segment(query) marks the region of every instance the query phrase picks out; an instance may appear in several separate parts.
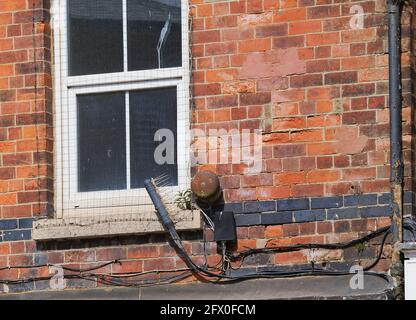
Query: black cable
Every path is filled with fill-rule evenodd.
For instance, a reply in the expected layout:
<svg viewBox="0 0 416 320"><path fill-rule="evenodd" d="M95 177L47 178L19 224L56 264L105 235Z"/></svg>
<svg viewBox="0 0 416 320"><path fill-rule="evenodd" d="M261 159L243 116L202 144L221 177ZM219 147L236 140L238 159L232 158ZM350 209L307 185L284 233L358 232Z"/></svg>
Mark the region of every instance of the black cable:
<svg viewBox="0 0 416 320"><path fill-rule="evenodd" d="M390 230L390 226L384 227L366 235L364 237L352 240L348 242L341 243L327 244L318 244L320 243L312 244L299 244L288 246L277 246L265 248L257 248L239 252L235 253L230 253L229 256L232 259L236 259L249 256L254 254L265 253L271 253L269 252L277 253L297 251L307 249L344 249L355 245L361 243L366 242Z"/></svg>
<svg viewBox="0 0 416 320"><path fill-rule="evenodd" d="M242 276L232 276L214 273L195 264L189 256L177 234L174 224L165 206L158 193L157 188L152 180L146 180L144 184L146 189L150 196L154 205L157 210L156 212L160 221L171 238L176 249L184 260L186 264L196 272L200 274L218 279L216 282L209 279L204 280L217 283L222 279L221 283L232 281L237 281L247 279L266 277L299 276L297 275L312 274L319 272L315 269L302 272L263 272L255 272ZM256 249L251 249L243 252L237 253L236 258L262 252L280 252L295 251L305 249L321 248L332 249L346 248L369 240L390 230L390 227L384 227L361 238L344 243L336 244L301 244L293 246ZM349 272L342 273L325 271L325 274L331 275L352 274Z"/></svg>
<svg viewBox="0 0 416 320"><path fill-rule="evenodd" d="M24 268L35 268L56 266L68 271L81 273L78 275L64 275L64 278L79 278L83 279L87 277L94 277L101 280L105 277L110 278L118 278L137 277L148 274L154 273L158 274L163 273L179 272L183 271L188 273L182 275L185 279L195 272L195 268L185 268L173 270L154 270L145 272L133 273L99 274L84 274L87 272L93 271L115 263L123 263L119 260L114 260L91 268L83 269L77 269L58 265L48 264L28 266L13 266L0 268L0 270ZM345 275L352 273L346 272L322 270L315 268L292 272L263 271L236 277L227 275L214 273L195 265L204 274L219 279L215 281L204 279L214 283L223 283L255 278L270 277L293 277L305 275ZM363 237L349 242L327 245L335 248L343 248L351 246L357 243L361 243L366 240L371 239L385 232L383 239L381 243L380 251L375 261L364 269L365 272L373 268L381 260L384 245L390 232L390 227L385 227ZM0 280L0 283L10 284L23 283L41 280L50 280L52 276L50 277L21 279L17 280ZM141 286L144 282L131 284L132 283L111 281L107 279L103 281L122 286L127 285ZM281 247L287 252L292 247L294 251L306 245L295 245L295 246ZM169 279L159 279L151 282L155 285ZM243 262L247 255L242 255ZM269 248L273 250L278 248Z"/></svg>
<svg viewBox="0 0 416 320"><path fill-rule="evenodd" d="M129 287L139 287L172 283L187 278L193 274L193 269L186 268L171 270L158 270L136 273L98 274L82 274L88 270L97 269L110 264L116 263L118 261L112 261L93 268L83 269L64 268L73 271L81 271L79 275L72 274L63 276L63 278L68 279L78 278L98 282L109 285ZM295 277L313 275L324 275L339 276L352 274L351 272L339 271L330 271L313 267L312 269L305 269L297 271L280 272L274 271L263 271L236 277L223 275L213 274L219 278L213 281L207 280L213 283L227 283L256 278ZM162 273L170 273L172 272L184 272L180 275L171 277L152 280L150 279L142 280L139 282L119 281L111 280L111 278L119 279L131 277L137 277L153 273L159 274ZM387 279L383 274L369 272L380 260L383 252L383 248L389 232L384 235L381 245L380 251L375 261L364 269L365 274L377 275ZM0 280L0 283L7 284L18 284L36 281L49 280L54 276L49 277L43 277L14 280Z"/></svg>
<svg viewBox="0 0 416 320"><path fill-rule="evenodd" d="M30 269L46 267L57 267L67 271L82 273L85 272L94 271L99 269L116 263L120 263L120 261L118 260L113 260L103 264L93 267L85 269L77 269L69 267L67 267L63 265L49 264L29 265L26 266L22 265L4 267L0 268L0 271L4 270L17 269Z"/></svg>
<svg viewBox="0 0 416 320"><path fill-rule="evenodd" d="M103 273L93 274L96 275L103 275L108 277L117 278L128 278L137 277L150 274L159 274L177 272L192 271L192 269L186 268L181 268L181 269L161 270L156 270L141 272L116 273L107 274L109 273Z"/></svg>
<svg viewBox="0 0 416 320"><path fill-rule="evenodd" d="M81 273L98 270L99 269L105 267L109 265L112 265L118 263L122 263L118 260L115 260L108 262L101 265L85 269L76 269L68 267L62 266L62 270L63 269L67 271L77 272Z"/></svg>
<svg viewBox="0 0 416 320"><path fill-rule="evenodd" d="M261 278L287 278L305 276L339 276L355 274L351 272L329 271L318 269L311 270L305 269L305 270L290 272L262 271L264 272L250 274L238 277L232 277L226 280L208 281L215 284L233 283L248 279ZM152 280L143 280L139 282L117 281L108 279L103 275L87 274L89 275L65 275L64 279L82 279L96 282L108 285L127 287L143 287L174 283L178 281L183 280L191 276L192 272L188 272L170 277ZM0 284L19 284L37 281L48 280L52 279L52 277L40 277L36 278L31 278L15 280L0 280ZM378 276L386 280L389 280L388 276L380 273L371 272L364 270L364 274Z"/></svg>
<svg viewBox="0 0 416 320"><path fill-rule="evenodd" d="M110 279L103 275L87 275L84 277L91 277L96 278L97 282L99 282L116 286L131 287L142 287L158 285L167 284L173 283L187 278L193 274L188 272L185 272L178 275L157 279L149 279L138 281L118 281Z"/></svg>
<svg viewBox="0 0 416 320"><path fill-rule="evenodd" d="M383 249L388 236L391 232L390 229L388 233L387 231L383 237L380 247L378 255L374 262L365 268L363 269L366 271L370 270L378 264L378 263L381 259L383 253Z"/></svg>
<svg viewBox="0 0 416 320"><path fill-rule="evenodd" d="M195 270L183 268L184 269L168 270L157 270L138 273L102 274L90 274L68 275L62 276L65 278L76 278L99 282L108 285L130 287L138 287L149 286L173 283L187 278L193 274ZM296 271L283 272L271 271L265 271L257 272L237 277L215 274L207 272L219 278L216 280L203 279L213 283L228 283L250 279L257 278L295 277L313 275L324 275L339 276L352 274L351 272L333 271L313 268ZM141 280L140 282L124 281L119 281L111 280L111 278L119 279L124 277L122 275L128 275L131 277L136 277L147 274L154 273L162 273L179 272L184 271L182 274L171 277L152 280L151 279ZM368 271L376 265L381 258L383 252L383 248L389 233L388 231L384 236L381 245L380 251L376 260L369 266L364 269L364 273L379 276L385 279L387 279L385 275ZM0 283L9 284L18 284L43 280L50 280L52 276L50 277L44 277L13 280L0 280ZM106 265L117 262L118 261L113 261L101 265L97 267L80 270L82 269L65 268L74 271L79 271L86 272L86 270L97 269Z"/></svg>
<svg viewBox="0 0 416 320"><path fill-rule="evenodd" d="M184 272L179 275L176 275L172 277L168 277L157 279L152 279L140 280L140 282L126 281L118 281L105 279L111 275L97 274L69 274L63 275L63 279L84 279L94 281L93 279L100 280L111 283L115 285L123 285L121 286L130 285L136 285L136 286L144 284L152 284L163 283L171 281L175 279L181 280L186 278L192 275L192 274L188 272ZM32 282L39 281L45 281L50 280L55 276L51 276L47 277L39 277L29 278L14 280L0 280L0 284L19 284Z"/></svg>

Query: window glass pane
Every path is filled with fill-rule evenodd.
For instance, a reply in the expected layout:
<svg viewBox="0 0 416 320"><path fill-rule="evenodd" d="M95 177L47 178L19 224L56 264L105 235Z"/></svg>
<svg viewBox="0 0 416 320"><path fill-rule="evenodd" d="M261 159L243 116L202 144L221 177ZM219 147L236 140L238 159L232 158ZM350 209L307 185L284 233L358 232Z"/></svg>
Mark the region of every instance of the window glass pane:
<svg viewBox="0 0 416 320"><path fill-rule="evenodd" d="M155 69L159 68L176 67L181 66L182 53L181 42L181 0L127 0L128 29L128 70L134 70Z"/></svg>
<svg viewBox="0 0 416 320"><path fill-rule="evenodd" d="M69 76L103 73L118 72L123 71L123 29L122 6L122 0L68 0L68 19L69 57Z"/></svg>
<svg viewBox="0 0 416 320"><path fill-rule="evenodd" d="M125 97L125 93L118 92L114 93L79 95L77 98L78 110L78 188L80 192L88 191L109 190L126 189L126 148Z"/></svg>
<svg viewBox="0 0 416 320"><path fill-rule="evenodd" d="M169 179L172 185L177 185L178 176L177 169L177 154L176 150L177 122L177 107L176 88L174 87L130 92L130 110L131 168L131 188L138 188L143 187L143 181L148 178L155 177L165 174L169 176ZM159 141L154 141L155 133L160 129L168 129L161 133ZM162 155L160 159L155 161L155 155ZM171 132L170 136L166 139L165 133ZM168 162L160 165L164 161Z"/></svg>

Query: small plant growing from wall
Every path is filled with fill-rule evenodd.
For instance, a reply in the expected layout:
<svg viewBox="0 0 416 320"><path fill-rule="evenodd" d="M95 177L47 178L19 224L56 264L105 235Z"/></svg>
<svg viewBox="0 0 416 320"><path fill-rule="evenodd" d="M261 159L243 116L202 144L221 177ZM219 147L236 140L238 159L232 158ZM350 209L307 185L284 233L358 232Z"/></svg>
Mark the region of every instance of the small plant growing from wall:
<svg viewBox="0 0 416 320"><path fill-rule="evenodd" d="M189 189L182 191L178 192L178 193L175 198L175 203L179 209L180 208L182 210L192 210L193 206L192 205L192 191Z"/></svg>
<svg viewBox="0 0 416 320"><path fill-rule="evenodd" d="M358 255L360 261L362 257L362 255L364 252L366 248L366 245L363 243L359 243L355 245L355 249L357 250L357 253Z"/></svg>
<svg viewBox="0 0 416 320"><path fill-rule="evenodd" d="M365 249L365 244L363 243L359 243L355 245L356 249L358 253L358 254L362 254Z"/></svg>

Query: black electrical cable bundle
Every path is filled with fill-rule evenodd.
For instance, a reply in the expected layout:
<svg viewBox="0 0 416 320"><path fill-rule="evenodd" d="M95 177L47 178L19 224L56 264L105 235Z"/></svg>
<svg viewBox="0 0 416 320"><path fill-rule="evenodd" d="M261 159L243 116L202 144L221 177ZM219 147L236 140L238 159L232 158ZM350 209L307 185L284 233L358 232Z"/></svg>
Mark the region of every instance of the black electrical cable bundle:
<svg viewBox="0 0 416 320"><path fill-rule="evenodd" d="M21 265L23 266L15 265L17 266L12 266L4 267L0 268L0 271L4 270L17 269L29 269L46 267L50 267L54 266L62 269L68 271L82 273L87 272L94 271L99 269L116 263L120 263L120 261L118 260L113 260L90 268L84 269L77 269L69 267L63 265L51 264L43 264L27 266Z"/></svg>
<svg viewBox="0 0 416 320"><path fill-rule="evenodd" d="M215 281L208 279L204 279L207 281L217 283L233 282L247 279L260 278L287 277L291 277L311 275L347 275L352 273L348 272L330 271L313 268L296 271L285 272L269 271L259 271L251 273L245 275L235 276L223 274L217 274L195 264L185 250L180 238L179 238L173 222L158 192L156 184L153 180L147 180L143 183L156 209L156 213L165 229L170 236L176 249L187 265L195 272L209 277L213 277L219 279ZM311 249L321 247L321 248L334 249L345 247L349 247L362 242L367 241L380 235L386 232L385 239L390 232L390 227L384 227L359 239L356 239L346 243L336 244L302 244L288 247L284 247L284 251L279 252L295 251L303 249ZM244 253L240 252L236 257L263 252L273 252L273 250L279 251L278 247L273 248L251 249ZM385 275L364 270L364 273L378 275L385 278ZM384 247L381 247L379 256L375 262L378 262L381 256ZM384 238L383 245L385 241Z"/></svg>
<svg viewBox="0 0 416 320"><path fill-rule="evenodd" d="M158 285L163 284L167 284L179 281L189 277L193 274L189 272L185 272L174 276L156 279L148 279L136 281L128 281L124 280L119 282L117 276L108 274L69 274L63 275L63 279L81 279L91 281L97 281L98 283L116 286L129 287L140 287ZM41 277L29 278L13 280L0 280L0 284L13 285L33 282L42 281L46 281L50 280L55 276L51 276L47 277ZM175 272L173 271L166 271L169 272Z"/></svg>
<svg viewBox="0 0 416 320"><path fill-rule="evenodd" d="M241 276L233 276L215 273L194 264L191 259L184 250L181 255L187 256L193 265L193 268L184 268L172 270L155 270L143 272L138 272L116 273L111 274L103 273L91 273L91 272L116 263L122 264L122 260L114 260L89 268L83 269L79 269L53 264L47 264L27 266L13 266L0 268L0 270L38 268L55 266L67 271L79 273L77 274L66 274L62 276L66 279L81 279L98 282L105 285L128 287L139 287L150 286L174 283L187 278L196 273L215 278L218 280L212 280L204 278L205 281L216 283L227 283L256 278L274 278L279 277L284 278L291 277L315 275L327 275L338 276L352 274L348 270L346 272L313 268L307 268L296 271L281 271L265 270ZM365 274L376 275L388 279L385 275L368 271L378 263L382 256L383 248L389 232L386 232L382 241L380 251L376 260L369 266L363 269ZM148 279L136 281L126 281L125 278L132 278L150 274L176 273L181 272L181 274L173 276L154 279ZM12 280L0 280L0 284L18 284L52 279L53 275L49 277L43 277ZM350 243L360 243L364 240L371 239L380 234L382 229L374 234L370 234L362 238L351 241ZM347 244L334 244L334 246L346 246ZM177 245L176 240L173 244Z"/></svg>
<svg viewBox="0 0 416 320"><path fill-rule="evenodd" d="M298 244L290 246L275 246L263 248L257 248L239 252L229 254L229 258L233 259L237 259L260 253L275 253L290 252L302 250L307 249L343 249L354 246L360 243L366 242L382 234L386 234L390 233L390 226L379 229L361 238L355 239L348 242L341 243L327 244L314 243L306 244Z"/></svg>
<svg viewBox="0 0 416 320"><path fill-rule="evenodd" d="M388 236L391 232L391 229L389 229L389 231L384 234L380 247L380 249L377 257L374 262L365 268L363 269L366 271L370 270L377 265L381 258L383 253L383 249Z"/></svg>
<svg viewBox="0 0 416 320"><path fill-rule="evenodd" d="M184 279L192 275L189 268L176 269L172 270L156 270L141 272L114 273L110 274L106 273L91 273L91 272L116 263L122 264L122 260L114 260L89 268L79 269L53 264L44 264L25 266L19 266L19 265L0 268L0 270L25 269L35 269L45 267L57 267L67 271L78 273L79 274L65 274L61 277L65 279L82 279L92 281L96 281L103 284L108 284L116 286L125 286L129 287L146 286L171 283ZM173 273L182 272L181 274L173 277L168 277L156 279L148 279L136 281L116 281L110 279L123 279L144 276L142 275L154 274ZM0 280L0 284L19 284L37 281L51 280L54 276L53 275L48 277L39 277L11 280Z"/></svg>
<svg viewBox="0 0 416 320"><path fill-rule="evenodd" d="M339 271L314 268L307 268L296 271L280 271L266 270L240 276L228 276L211 272L194 264L195 268L186 268L171 270L157 270L142 272L114 273L115 274L99 273L87 273L99 269L112 264L118 263L122 264L121 260L114 260L91 268L83 269L78 269L57 265L49 264L29 266L14 266L1 268L0 270L24 268L37 268L55 266L71 272L77 272L80 274L67 274L63 276L66 279L82 279L96 282L107 285L126 287L140 287L151 286L174 283L178 281L186 279L195 273L196 268L198 273L202 273L211 277L217 278L217 280L211 280L204 278L205 281L216 283L227 283L256 278L274 278L279 277L284 278L302 276L313 276L322 275L339 276L352 274L348 271ZM364 268L364 274L380 276L388 281L388 276L379 273L369 272L381 259L384 244L390 232L386 232L383 238L378 256L372 264ZM169 277L154 279L148 279L136 281L126 281L125 278L131 278L138 277L149 274L177 273L181 271L181 274ZM0 284L18 284L36 281L49 280L54 276L49 277L43 277L13 280L0 280ZM360 239L354 240L353 243L362 243L359 240L373 238L374 234L370 234ZM347 244L333 244L343 246Z"/></svg>
<svg viewBox="0 0 416 320"><path fill-rule="evenodd" d="M84 275L80 278L87 280L95 281L95 280L99 283L109 285L123 287L144 287L174 283L178 281L183 280L190 277L193 274L189 272L184 272L180 274L173 276L157 279L152 280L148 279L137 281L127 281L125 280L121 281L117 278L113 279L114 275L93 274L89 275Z"/></svg>

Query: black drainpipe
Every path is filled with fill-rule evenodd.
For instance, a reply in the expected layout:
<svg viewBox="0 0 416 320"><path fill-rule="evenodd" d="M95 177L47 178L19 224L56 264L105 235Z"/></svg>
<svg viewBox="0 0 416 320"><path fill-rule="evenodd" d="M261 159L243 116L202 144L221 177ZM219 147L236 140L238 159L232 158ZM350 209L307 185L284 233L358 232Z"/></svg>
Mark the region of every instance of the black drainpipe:
<svg viewBox="0 0 416 320"><path fill-rule="evenodd" d="M389 50L389 87L390 121L390 167L391 203L393 211L392 219L393 249L391 272L397 282L398 287L402 282L403 268L400 257L400 245L403 239L403 201L403 175L402 144L402 107L401 84L401 68L400 29L401 5L400 0L388 0L388 6L389 28L388 36Z"/></svg>

